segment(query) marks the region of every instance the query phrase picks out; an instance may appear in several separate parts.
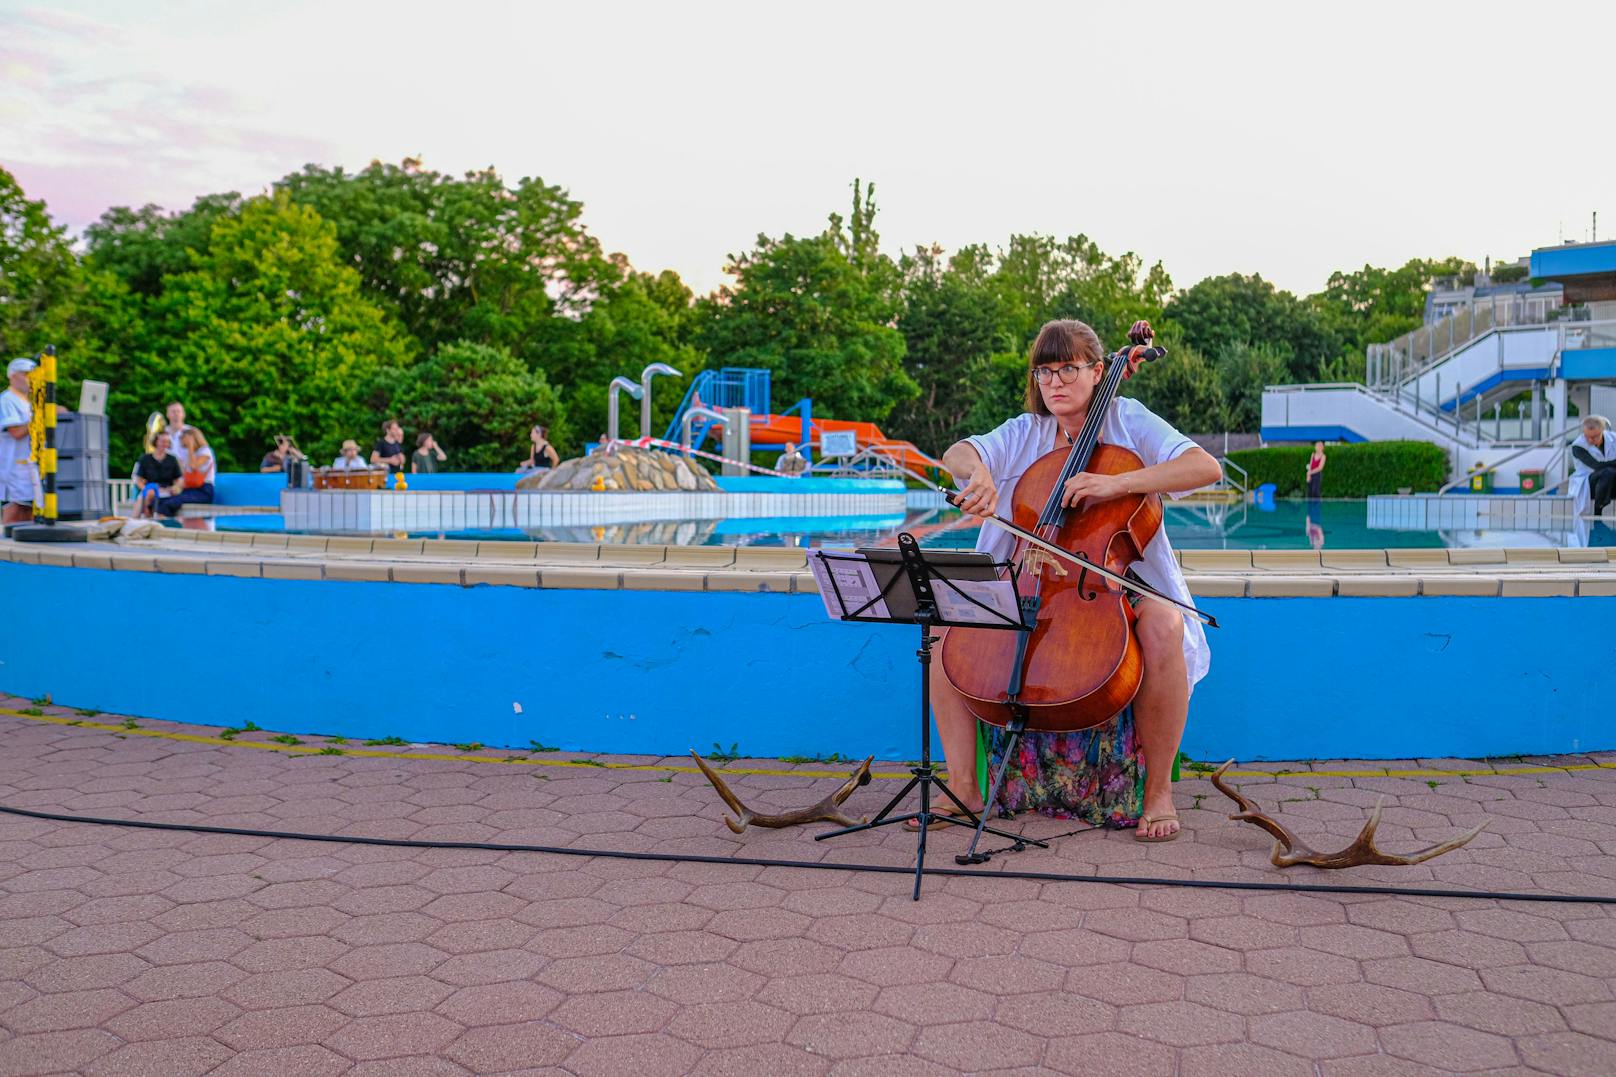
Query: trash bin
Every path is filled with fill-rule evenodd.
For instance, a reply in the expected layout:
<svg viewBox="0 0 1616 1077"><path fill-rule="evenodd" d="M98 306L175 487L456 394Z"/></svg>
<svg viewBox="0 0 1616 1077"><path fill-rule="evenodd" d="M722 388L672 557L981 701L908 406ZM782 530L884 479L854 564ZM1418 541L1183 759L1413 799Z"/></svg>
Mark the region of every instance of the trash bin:
<svg viewBox="0 0 1616 1077"><path fill-rule="evenodd" d="M1493 492L1494 473L1490 470L1485 470L1471 474L1469 481L1469 492L1489 494Z"/></svg>
<svg viewBox="0 0 1616 1077"><path fill-rule="evenodd" d="M1519 488L1521 494L1531 494L1539 492L1543 487L1545 473L1543 469L1521 469L1519 473Z"/></svg>
<svg viewBox="0 0 1616 1077"><path fill-rule="evenodd" d="M1253 493L1253 501L1260 510L1267 511L1275 511L1275 505L1274 500L1277 489L1275 483L1263 483L1257 487Z"/></svg>

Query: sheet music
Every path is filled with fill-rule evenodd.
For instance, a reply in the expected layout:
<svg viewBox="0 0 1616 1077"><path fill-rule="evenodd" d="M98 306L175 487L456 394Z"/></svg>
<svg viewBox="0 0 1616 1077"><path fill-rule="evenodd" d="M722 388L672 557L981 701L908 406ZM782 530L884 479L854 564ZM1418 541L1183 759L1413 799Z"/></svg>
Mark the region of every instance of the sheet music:
<svg viewBox="0 0 1616 1077"><path fill-rule="evenodd" d="M816 551L808 557L809 568L817 583L828 614L839 619L857 611L873 599L877 600L867 609L863 609L859 616L884 617L890 616L885 599L877 599L880 590L869 563L861 557L842 559Z"/></svg>
<svg viewBox="0 0 1616 1077"><path fill-rule="evenodd" d="M1022 622L1018 599L1013 583L1009 579L993 580L950 580L934 580L932 588L938 612L945 621L960 621L982 623L996 623L995 615L973 603L971 599L988 607L1000 616L1018 624Z"/></svg>

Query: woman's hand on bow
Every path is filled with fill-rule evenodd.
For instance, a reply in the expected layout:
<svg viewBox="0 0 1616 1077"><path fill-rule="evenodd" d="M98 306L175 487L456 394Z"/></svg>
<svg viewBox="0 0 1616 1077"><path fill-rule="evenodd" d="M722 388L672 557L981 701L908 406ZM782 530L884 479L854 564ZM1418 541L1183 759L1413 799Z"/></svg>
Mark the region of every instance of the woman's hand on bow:
<svg viewBox="0 0 1616 1077"><path fill-rule="evenodd" d="M986 466L978 466L960 491L956 504L962 512L984 518L994 515L998 506L999 495L992 477Z"/></svg>

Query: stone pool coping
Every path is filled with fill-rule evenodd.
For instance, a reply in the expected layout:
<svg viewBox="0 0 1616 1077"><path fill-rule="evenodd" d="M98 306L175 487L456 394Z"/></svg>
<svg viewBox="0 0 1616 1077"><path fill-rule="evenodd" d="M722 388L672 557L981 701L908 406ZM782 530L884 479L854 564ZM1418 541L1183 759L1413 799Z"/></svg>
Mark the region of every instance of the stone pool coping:
<svg viewBox="0 0 1616 1077"><path fill-rule="evenodd" d="M260 578L620 590L818 593L802 548L637 545L377 538L172 530L150 539L57 546L0 540L0 561L91 569ZM1204 597L1616 597L1616 551L1599 548L1312 550L1186 550L1177 552L1192 593Z"/></svg>

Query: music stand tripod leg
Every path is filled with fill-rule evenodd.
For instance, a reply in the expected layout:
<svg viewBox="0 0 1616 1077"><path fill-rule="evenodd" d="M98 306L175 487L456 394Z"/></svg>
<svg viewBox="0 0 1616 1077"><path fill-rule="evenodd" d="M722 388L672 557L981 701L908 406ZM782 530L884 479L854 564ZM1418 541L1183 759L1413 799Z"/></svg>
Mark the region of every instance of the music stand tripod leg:
<svg viewBox="0 0 1616 1077"><path fill-rule="evenodd" d="M966 852L955 857L956 863L963 865L986 863L991 857L992 853L977 853L977 847L985 832L1005 836L1005 832L986 827L989 814L996 803L1010 764L1015 756L1016 750L1025 731L1026 721L1024 715L1012 719L1006 728L1010 735L1005 747L1000 763L995 772L972 840ZM1049 845L1044 841L1020 835L1008 835L1016 841L1012 851L1019 851L1029 845L1047 849Z"/></svg>

